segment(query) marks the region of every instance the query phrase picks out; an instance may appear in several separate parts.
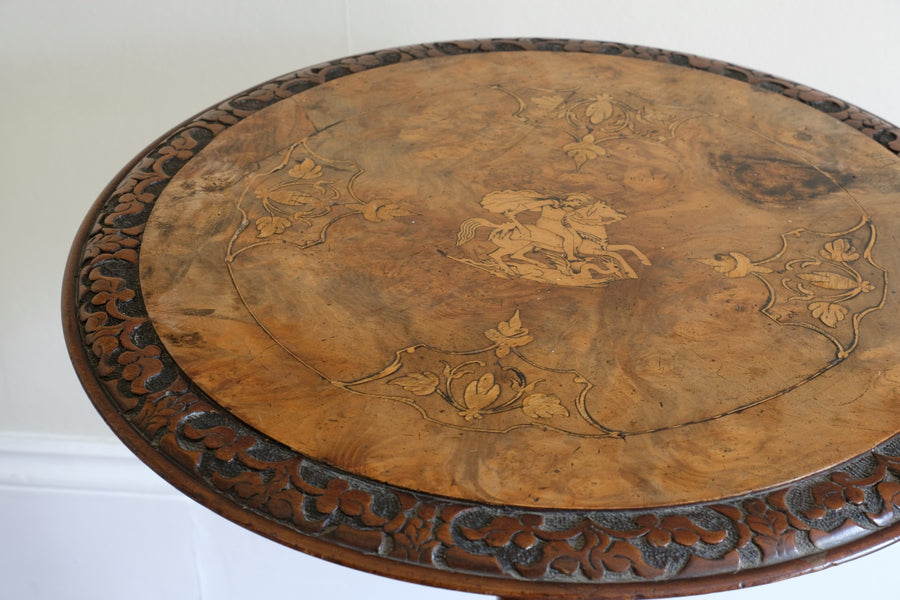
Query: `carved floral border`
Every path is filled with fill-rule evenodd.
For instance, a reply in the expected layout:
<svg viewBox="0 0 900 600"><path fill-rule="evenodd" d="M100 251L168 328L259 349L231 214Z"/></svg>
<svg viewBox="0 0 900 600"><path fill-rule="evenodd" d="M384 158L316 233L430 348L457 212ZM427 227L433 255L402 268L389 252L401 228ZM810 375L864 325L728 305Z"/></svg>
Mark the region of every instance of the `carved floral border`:
<svg viewBox="0 0 900 600"><path fill-rule="evenodd" d="M596 53L668 63L737 79L758 89L781 94L829 114L900 154L900 130L868 113L815 90L734 65L668 51L612 43L537 39L467 41L411 46L337 60L282 76L211 108L176 129L134 163L88 216L69 262L64 309L68 342L75 366L98 409L139 455L158 459L157 468L196 497L212 491L229 507L220 510L229 515L246 514L250 527L305 550L313 539L348 550L339 559L358 565L375 556L388 562L374 570L392 573L390 564L420 566L464 577L454 586L478 591L511 589L484 578L515 580L513 588L527 594L526 582L544 582L582 589L578 584L660 582L717 577L718 583L706 590L729 588L751 571L804 558L804 570L827 550L843 547L865 548L867 535L882 543L900 521L900 434L863 456L825 473L779 488L725 501L654 510L604 511L535 510L474 504L400 489L346 473L308 459L246 426L214 403L182 373L166 351L149 322L141 296L138 267L141 238L152 206L170 179L213 138L242 119L281 100L331 80L381 66L430 57L497 51L544 51ZM647 589L645 597L668 593L665 585ZM398 576L425 581L429 580L407 569Z"/></svg>

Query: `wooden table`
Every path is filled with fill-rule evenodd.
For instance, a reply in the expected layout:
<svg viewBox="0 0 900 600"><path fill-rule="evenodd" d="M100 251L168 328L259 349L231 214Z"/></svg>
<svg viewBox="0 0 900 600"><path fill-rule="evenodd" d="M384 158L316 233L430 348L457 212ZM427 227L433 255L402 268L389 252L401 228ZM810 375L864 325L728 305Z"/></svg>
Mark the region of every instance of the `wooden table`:
<svg viewBox="0 0 900 600"><path fill-rule="evenodd" d="M116 177L91 210L70 254L63 296L64 322L72 360L96 408L131 449L172 484L220 514L285 545L360 569L421 583L512 597L626 598L698 593L761 583L814 570L892 542L900 531L900 374L897 297L890 274L899 270L900 133L892 125L825 94L751 70L678 53L610 43L523 39L430 44L367 54L298 71L246 91L185 122L149 146Z"/></svg>

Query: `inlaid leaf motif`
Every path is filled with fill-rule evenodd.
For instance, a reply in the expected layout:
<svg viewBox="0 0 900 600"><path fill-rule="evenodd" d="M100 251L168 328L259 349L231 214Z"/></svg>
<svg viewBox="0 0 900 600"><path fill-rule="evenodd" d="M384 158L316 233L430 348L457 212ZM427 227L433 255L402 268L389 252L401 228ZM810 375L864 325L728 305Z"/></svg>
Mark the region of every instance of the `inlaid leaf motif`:
<svg viewBox="0 0 900 600"><path fill-rule="evenodd" d="M505 336L509 337L513 337L520 334L525 331L522 327L519 311L517 310L509 321L498 323L498 331Z"/></svg>
<svg viewBox="0 0 900 600"><path fill-rule="evenodd" d="M404 376L399 377L389 381L390 384L399 386L417 396L426 396L432 394L436 389L439 383L439 378L436 374L427 371L425 372L417 372Z"/></svg>
<svg viewBox="0 0 900 600"><path fill-rule="evenodd" d="M562 148L572 160L576 163L576 168L580 168L589 160L595 159L599 156L606 156L607 152L604 148L596 144L595 138L593 134L586 134L580 141L567 144Z"/></svg>
<svg viewBox="0 0 900 600"><path fill-rule="evenodd" d="M858 252L854 249L849 240L841 238L829 243L824 244L824 249L820 251L820 255L831 260L841 262L849 262L857 260L859 256Z"/></svg>
<svg viewBox="0 0 900 600"><path fill-rule="evenodd" d="M551 117L556 118L564 116L566 112L566 108L565 100L562 96L556 95L551 95L547 96L541 96L532 98L532 100L538 108L548 113Z"/></svg>
<svg viewBox="0 0 900 600"><path fill-rule="evenodd" d="M712 266L714 270L725 275L727 278L741 278L754 273L759 273L763 274L772 273L771 269L754 264L747 255L737 252L731 252L727 254L717 254L713 259L696 259L700 262Z"/></svg>
<svg viewBox="0 0 900 600"><path fill-rule="evenodd" d="M265 199L280 204L292 206L298 206L312 204L323 204L322 200L316 198L305 192L292 190L278 190L269 193Z"/></svg>
<svg viewBox="0 0 900 600"><path fill-rule="evenodd" d="M508 321L500 322L496 329L485 330L484 334L486 337L497 344L495 352L498 358L502 358L509 354L511 348L523 346L533 341L533 337L528 334L528 330L522 326L518 309Z"/></svg>
<svg viewBox="0 0 900 600"><path fill-rule="evenodd" d="M817 271L810 273L799 273L797 277L811 283L811 284L824 289L835 290L853 290L860 286L858 282L848 277L829 271ZM863 285L871 288L871 284L863 281Z"/></svg>
<svg viewBox="0 0 900 600"><path fill-rule="evenodd" d="M291 221L285 217L277 216L267 216L256 219L256 224L258 232L258 237L263 238L276 234L282 234L287 228L291 226Z"/></svg>
<svg viewBox="0 0 900 600"><path fill-rule="evenodd" d="M487 407L495 401L499 396L501 390L499 385L495 384L494 376L490 373L486 373L478 379L469 383L465 389L464 394L464 403L467 409L458 413L467 420L478 419L482 418L481 410Z"/></svg>
<svg viewBox="0 0 900 600"><path fill-rule="evenodd" d="M608 96L604 95L601 95L596 97L590 105L586 109L585 114L593 124L598 124L608 119L612 116L614 109L613 105Z"/></svg>
<svg viewBox="0 0 900 600"><path fill-rule="evenodd" d="M295 178L302 179L315 179L322 176L322 168L309 158L305 158L305 159L292 167L288 172L289 175Z"/></svg>
<svg viewBox="0 0 900 600"><path fill-rule="evenodd" d="M834 328L838 322L842 321L848 313L848 309L838 304L821 301L811 303L807 306L811 312L813 317L818 319L827 326Z"/></svg>
<svg viewBox="0 0 900 600"><path fill-rule="evenodd" d="M397 203L389 203L382 200L374 200L364 205L362 212L363 216L367 221L374 222L379 222L391 219L398 216L409 216L414 214Z"/></svg>
<svg viewBox="0 0 900 600"><path fill-rule="evenodd" d="M569 416L568 410L563 406L556 396L539 393L528 395L523 401L522 409L528 417L537 418L551 418L556 415Z"/></svg>

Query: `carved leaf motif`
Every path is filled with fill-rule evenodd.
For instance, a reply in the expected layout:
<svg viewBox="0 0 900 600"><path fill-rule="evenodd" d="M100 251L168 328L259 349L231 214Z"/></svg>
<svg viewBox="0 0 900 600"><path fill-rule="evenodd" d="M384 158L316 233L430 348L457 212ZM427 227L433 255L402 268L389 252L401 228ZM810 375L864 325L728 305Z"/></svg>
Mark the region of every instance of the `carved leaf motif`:
<svg viewBox="0 0 900 600"><path fill-rule="evenodd" d="M135 297L134 291L128 288L125 280L118 278L96 278L92 277L94 280L90 289L95 295L91 302L95 305L102 305L111 302L121 302L130 300Z"/></svg>
<svg viewBox="0 0 900 600"><path fill-rule="evenodd" d="M820 251L820 255L827 259L840 262L850 262L858 259L859 255L848 240L842 238L828 243L824 244L824 249Z"/></svg>
<svg viewBox="0 0 900 600"><path fill-rule="evenodd" d="M789 533L788 523L786 517L781 513L769 510L761 513L748 515L746 521L748 526L754 531L763 536L778 540L783 536Z"/></svg>
<svg viewBox="0 0 900 600"><path fill-rule="evenodd" d="M478 419L482 419L481 410L495 401L499 396L501 390L499 385L495 384L494 376L490 373L486 373L477 380L470 382L467 386L464 392L464 400L467 410L458 413L467 420Z"/></svg>
<svg viewBox="0 0 900 600"><path fill-rule="evenodd" d="M393 379L388 383L399 386L417 396L426 396L432 394L436 389L439 383L439 377L431 372L419 372Z"/></svg>
<svg viewBox="0 0 900 600"><path fill-rule="evenodd" d="M149 345L145 347L123 352L119 355L117 362L122 366L122 378L131 382L131 390L138 394L146 393L145 384L149 378L161 372L163 368L163 364L159 357L162 349L155 345Z"/></svg>
<svg viewBox="0 0 900 600"><path fill-rule="evenodd" d="M883 508L882 513L873 519L880 525L885 525L890 522L896 508L900 508L900 484L892 481L884 481L877 486L877 491L883 502Z"/></svg>
<svg viewBox="0 0 900 600"><path fill-rule="evenodd" d="M562 556L555 559L549 565L555 570L570 576L574 574L578 569L580 565L579 561L572 557L566 556Z"/></svg>
<svg viewBox="0 0 900 600"><path fill-rule="evenodd" d="M411 514L400 512L392 521L385 525L385 531L393 534L393 546L391 550L392 556L413 560L420 562L431 563L432 552L442 542L437 538L434 519L437 515L437 511L434 506L421 506Z"/></svg>
<svg viewBox="0 0 900 600"><path fill-rule="evenodd" d="M291 226L291 221L285 217L277 216L267 216L256 219L256 224L258 231L258 237L263 238L276 234L282 234L287 228Z"/></svg>
<svg viewBox="0 0 900 600"><path fill-rule="evenodd" d="M313 160L309 158L305 158L303 161L293 166L288 172L289 175L295 178L302 179L315 179L322 176L322 171L321 166L315 164Z"/></svg>
<svg viewBox="0 0 900 600"><path fill-rule="evenodd" d="M747 513L746 523L750 530L754 533L753 542L762 552L763 556L772 558L792 555L797 552L797 531L789 522L787 513L771 508L764 502L756 497L745 501L743 505Z"/></svg>
<svg viewBox="0 0 900 600"><path fill-rule="evenodd" d="M821 301L811 303L808 305L813 317L818 319L824 324L832 328L836 327L837 323L843 320L848 313L848 309L838 304Z"/></svg>
<svg viewBox="0 0 900 600"><path fill-rule="evenodd" d="M329 514L338 508L340 501L340 497L345 491L349 489L349 484L343 480L336 478L328 481L323 494L318 496L315 500L315 510L324 514Z"/></svg>
<svg viewBox="0 0 900 600"><path fill-rule="evenodd" d="M517 533L513 536L512 541L515 545L524 550L533 547L538 541L538 539L532 531L525 531Z"/></svg>
<svg viewBox="0 0 900 600"><path fill-rule="evenodd" d="M535 418L551 418L556 415L569 416L569 411L563 406L558 398L552 395L542 394L539 393L530 395L524 399L522 407L523 412L530 417Z"/></svg>
<svg viewBox="0 0 900 600"><path fill-rule="evenodd" d="M105 253L118 253L124 248L131 249L136 248L139 244L136 240L114 233L107 233L111 230L104 229L104 234L92 237L88 242L85 247L84 255L89 258L94 258ZM134 256L137 256L135 252Z"/></svg>

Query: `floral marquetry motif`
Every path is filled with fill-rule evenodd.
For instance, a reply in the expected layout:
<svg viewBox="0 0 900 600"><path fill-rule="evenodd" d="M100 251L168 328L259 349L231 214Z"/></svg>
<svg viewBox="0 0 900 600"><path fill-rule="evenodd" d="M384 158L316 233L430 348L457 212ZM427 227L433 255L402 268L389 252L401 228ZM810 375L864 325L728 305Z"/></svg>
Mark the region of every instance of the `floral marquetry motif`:
<svg viewBox="0 0 900 600"><path fill-rule="evenodd" d="M523 39L421 45L343 59L286 75L224 102L177 128L135 160L102 195L73 246L64 293L66 333L75 367L98 410L136 454L187 494L224 515L292 547L369 571L422 583L512 597L660 597L761 583L829 565L897 538L900 518L900 372L894 274L900 267L895 204L900 190L898 129L840 100L748 69L675 53L608 43Z"/></svg>
<svg viewBox="0 0 900 600"><path fill-rule="evenodd" d="M528 345L532 340L517 311L508 321L502 321L494 328L484 331L484 335L492 344L480 350L450 353L423 346L415 346L398 351L393 362L378 373L357 381L334 383L354 392L380 398L389 398L415 406L427 420L459 428L499 432L525 426L560 428L567 432L588 435L615 435L587 415L584 405L585 397L592 386L584 377L573 371L563 371L540 366L525 359L517 349ZM445 407L452 408L449 415L441 416ZM406 397L395 395L401 391L407 392Z"/></svg>
<svg viewBox="0 0 900 600"><path fill-rule="evenodd" d="M754 275L764 283L768 291L768 299L760 311L779 323L807 327L835 343L837 360L845 358L857 347L861 320L866 314L883 308L887 292L887 272L871 260L876 237L874 225L865 216L860 223L848 230L835 233L823 233L802 229L783 234L783 249L772 257L754 262L739 252L718 255L712 259L700 259L731 279Z"/></svg>

